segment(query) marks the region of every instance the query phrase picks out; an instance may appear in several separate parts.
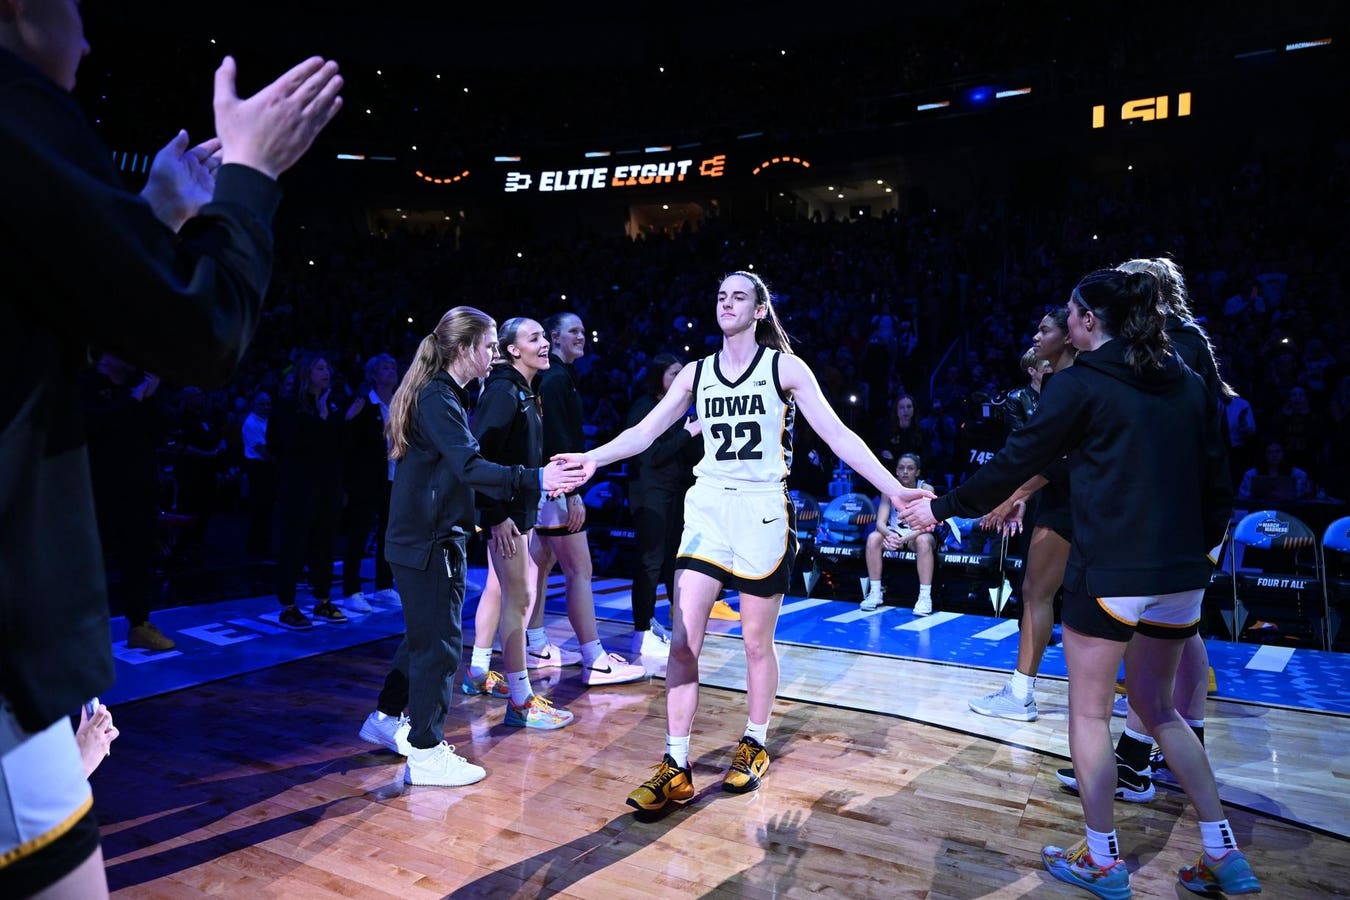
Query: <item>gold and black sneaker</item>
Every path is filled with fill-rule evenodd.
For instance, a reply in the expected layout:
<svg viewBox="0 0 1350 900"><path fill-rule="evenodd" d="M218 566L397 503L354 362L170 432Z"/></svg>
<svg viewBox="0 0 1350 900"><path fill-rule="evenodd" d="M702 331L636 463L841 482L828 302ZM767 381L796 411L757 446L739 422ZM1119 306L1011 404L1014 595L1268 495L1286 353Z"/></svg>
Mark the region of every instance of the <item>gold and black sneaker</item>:
<svg viewBox="0 0 1350 900"><path fill-rule="evenodd" d="M746 734L741 740L737 748L730 768L724 778L723 790L733 793L747 793L758 789L761 784L761 776L766 772L769 765L769 756L765 747L758 740Z"/></svg>
<svg viewBox="0 0 1350 900"><path fill-rule="evenodd" d="M655 773L638 788L629 794L626 801L629 806L642 811L653 811L660 810L670 801L687 801L695 795L690 768L677 766L673 758L667 753L660 763L653 767Z"/></svg>

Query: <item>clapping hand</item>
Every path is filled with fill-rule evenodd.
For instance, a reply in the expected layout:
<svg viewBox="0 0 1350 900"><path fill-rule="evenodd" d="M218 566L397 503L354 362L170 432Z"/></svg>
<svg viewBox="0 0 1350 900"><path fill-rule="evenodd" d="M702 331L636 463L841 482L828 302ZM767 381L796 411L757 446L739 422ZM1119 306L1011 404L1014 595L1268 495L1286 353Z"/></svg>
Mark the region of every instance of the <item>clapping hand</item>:
<svg viewBox="0 0 1350 900"><path fill-rule="evenodd" d="M307 151L318 134L343 106L339 93L344 83L335 61L312 57L297 65L251 97L241 99L236 92L236 62L227 55L215 74L214 107L216 130L223 143L223 162L246 165L274 179L294 165Z"/></svg>
<svg viewBox="0 0 1350 900"><path fill-rule="evenodd" d="M193 147L188 146L189 137L185 130L180 130L154 157L141 196L149 203L157 218L176 233L189 218L196 216L202 206L211 201L215 187L216 174L221 164L221 142L219 138L212 138Z"/></svg>

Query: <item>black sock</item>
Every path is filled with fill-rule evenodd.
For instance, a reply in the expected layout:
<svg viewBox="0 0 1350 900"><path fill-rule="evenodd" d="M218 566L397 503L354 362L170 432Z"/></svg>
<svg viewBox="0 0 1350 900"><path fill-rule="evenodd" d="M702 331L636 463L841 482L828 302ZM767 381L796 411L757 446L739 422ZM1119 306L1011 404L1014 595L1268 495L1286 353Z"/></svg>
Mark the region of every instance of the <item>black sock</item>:
<svg viewBox="0 0 1350 900"><path fill-rule="evenodd" d="M1119 760L1137 772L1143 772L1149 765L1149 759L1153 746L1151 738L1140 740L1127 730L1121 734L1116 747L1116 755Z"/></svg>

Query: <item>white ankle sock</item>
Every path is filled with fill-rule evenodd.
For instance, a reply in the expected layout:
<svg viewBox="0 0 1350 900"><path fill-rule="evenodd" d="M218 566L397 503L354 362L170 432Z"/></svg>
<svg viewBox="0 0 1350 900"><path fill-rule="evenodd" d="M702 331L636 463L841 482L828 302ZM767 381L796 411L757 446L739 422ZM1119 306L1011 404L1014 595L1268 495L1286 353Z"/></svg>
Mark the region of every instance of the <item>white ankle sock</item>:
<svg viewBox="0 0 1350 900"><path fill-rule="evenodd" d="M531 684L529 680L527 671L507 673L506 678L510 694L510 701L518 707L523 706L533 693Z"/></svg>
<svg viewBox="0 0 1350 900"><path fill-rule="evenodd" d="M605 655L606 652L598 639L591 642L581 644L580 649L583 659L583 664L588 667L592 666Z"/></svg>
<svg viewBox="0 0 1350 900"><path fill-rule="evenodd" d="M1214 859L1222 856L1231 849L1237 849L1237 844L1232 829L1227 819L1214 822L1200 821L1200 826L1204 850Z"/></svg>
<svg viewBox="0 0 1350 900"><path fill-rule="evenodd" d="M1103 833L1086 828L1086 838L1088 849L1094 863L1102 867L1110 867L1119 857L1119 848L1116 830Z"/></svg>
<svg viewBox="0 0 1350 900"><path fill-rule="evenodd" d="M752 737L762 745L766 743L768 723L757 724L747 720L744 735Z"/></svg>
<svg viewBox="0 0 1350 900"><path fill-rule="evenodd" d="M920 584L918 591L918 601L931 600L931 585L926 585Z"/></svg>
<svg viewBox="0 0 1350 900"><path fill-rule="evenodd" d="M526 630L528 648L532 650L542 650L549 642L545 627L535 629L531 628Z"/></svg>
<svg viewBox="0 0 1350 900"><path fill-rule="evenodd" d="M477 675L481 675L487 672L490 667L492 647L480 647L475 644L472 650L471 656L470 667L473 673Z"/></svg>
<svg viewBox="0 0 1350 900"><path fill-rule="evenodd" d="M1014 696L1018 699L1024 701L1030 697L1033 693L1035 685L1035 676L1029 676L1015 670L1008 683Z"/></svg>
<svg viewBox="0 0 1350 900"><path fill-rule="evenodd" d="M679 737L666 734L666 752L675 762L679 768L688 768L688 760L690 736Z"/></svg>

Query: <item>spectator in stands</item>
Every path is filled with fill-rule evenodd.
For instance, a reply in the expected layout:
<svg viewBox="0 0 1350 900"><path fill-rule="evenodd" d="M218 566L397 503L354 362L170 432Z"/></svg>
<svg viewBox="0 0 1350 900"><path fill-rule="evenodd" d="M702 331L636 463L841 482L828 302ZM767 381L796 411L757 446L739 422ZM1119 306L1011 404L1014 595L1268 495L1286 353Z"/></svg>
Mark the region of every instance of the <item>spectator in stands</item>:
<svg viewBox="0 0 1350 900"><path fill-rule="evenodd" d="M1238 501L1256 504L1269 503L1292 503L1310 499L1313 495L1313 484L1307 472L1288 461L1281 440L1273 439L1266 442L1263 465L1249 469L1243 474L1237 497Z"/></svg>
<svg viewBox="0 0 1350 900"><path fill-rule="evenodd" d="M335 625L347 622L346 614L331 601L336 526L341 507L344 418L352 419L367 405L364 396L357 396L348 405L340 404L332 392L330 367L322 354L307 351L298 360L295 395L280 398L268 423L265 442L278 459L279 525L279 555L277 571L277 596L282 608L278 621L285 627L298 630L312 628L313 622L296 605L297 580L305 567L314 599L313 616Z"/></svg>
<svg viewBox="0 0 1350 900"><path fill-rule="evenodd" d="M908 394L900 394L894 405L894 417L878 455L882 460L891 463L898 462L900 456L905 453L921 454L928 451L933 446L933 436L920 424L915 397Z"/></svg>
<svg viewBox="0 0 1350 900"><path fill-rule="evenodd" d="M253 398L250 413L245 417L240 429L244 470L248 487L247 507L248 513L248 527L245 547L248 554L259 559L271 559L272 549L273 515L276 502L277 472L276 459L266 445L266 428L272 409L272 397L265 391L259 390Z"/></svg>
<svg viewBox="0 0 1350 900"><path fill-rule="evenodd" d="M668 601L674 597L674 571L683 525L684 495L693 482L693 467L702 454L701 427L698 417L689 415L671 424L649 447L630 462L629 501L636 533L638 557L632 585L632 614L634 630L629 652L650 661L668 658L670 639L668 630L655 618L657 584L665 584ZM668 392L683 366L680 358L664 352L649 359L644 375L642 393L634 402L627 416L627 428L638 424Z"/></svg>
<svg viewBox="0 0 1350 900"><path fill-rule="evenodd" d="M179 392L178 409L173 419L173 438L177 453L173 468L176 489L174 510L178 513L192 517L190 524L185 527L175 548L176 553L191 563L203 562L206 554L206 538L209 525L218 503L218 480L223 470L224 456L228 446L218 422L209 410L206 392L200 386L188 385Z"/></svg>
<svg viewBox="0 0 1350 900"><path fill-rule="evenodd" d="M534 598L535 574L529 551L530 538L537 518L542 493L536 490L526 490L506 501L479 493L477 500L479 523L488 535L489 574L475 613L475 635L470 664L461 684L462 693L509 699L504 721L507 726L554 730L572 723L573 713L534 693L527 673L525 627ZM543 420L536 388L539 374L550 366L549 343L541 324L530 318L518 317L506 320L498 331L497 358L480 394L471 429L484 459L500 465L538 469L543 463ZM505 675L490 669L494 637L500 637Z"/></svg>
<svg viewBox="0 0 1350 900"><path fill-rule="evenodd" d="M0 390L0 408L7 410L0 432L0 571L0 759L5 790L0 805L0 874L7 896L105 897L108 889L90 790L68 715L114 684L108 606L79 401L78 376L93 340L131 363L167 378L219 384L231 374L255 330L271 269L271 220L280 197L274 180L296 162L341 105L337 65L311 58L243 101L235 94L235 62L228 56L215 74L214 141L192 148L182 131L154 157L143 198L128 192L108 150L70 96L81 60L89 51L77 2L0 3L0 192L7 208L0 251L7 284L0 301L10 370Z"/></svg>
<svg viewBox="0 0 1350 900"><path fill-rule="evenodd" d="M361 567L373 534L374 538L374 591L385 597L394 589L392 572L383 552L387 521L392 469L385 434L389 405L399 379L397 363L390 354L381 353L369 358L364 365L364 381L357 392L357 400L364 394L364 403L345 426L342 479L345 490L345 506L343 510L343 603L351 612L366 613L373 609L363 590Z"/></svg>
<svg viewBox="0 0 1350 900"><path fill-rule="evenodd" d="M579 487L565 496L543 499L530 550L537 568L536 604L527 633L529 668L582 665L582 682L589 685L626 683L646 677L644 668L602 648L596 623L592 587L592 559L585 529L585 504ZM550 345L550 365L540 373L537 390L543 404L544 458L551 459L563 452L580 452L586 445L583 429L583 406L573 363L585 354L587 335L582 319L573 312L555 314L544 323ZM579 658L551 643L543 626L544 603L549 575L555 563L560 564L564 574L568 618L580 644Z"/></svg>
<svg viewBox="0 0 1350 900"><path fill-rule="evenodd" d="M860 607L867 612L879 608L884 602L883 552L910 549L915 553L918 582L918 595L913 608L913 615L926 616L933 612L931 593L936 561L936 538L934 533L909 529L887 497L883 496L878 503L876 527L867 537L864 551L869 585ZM933 491L933 486L921 480L921 459L915 452L904 452L896 462L895 474L902 487Z"/></svg>

